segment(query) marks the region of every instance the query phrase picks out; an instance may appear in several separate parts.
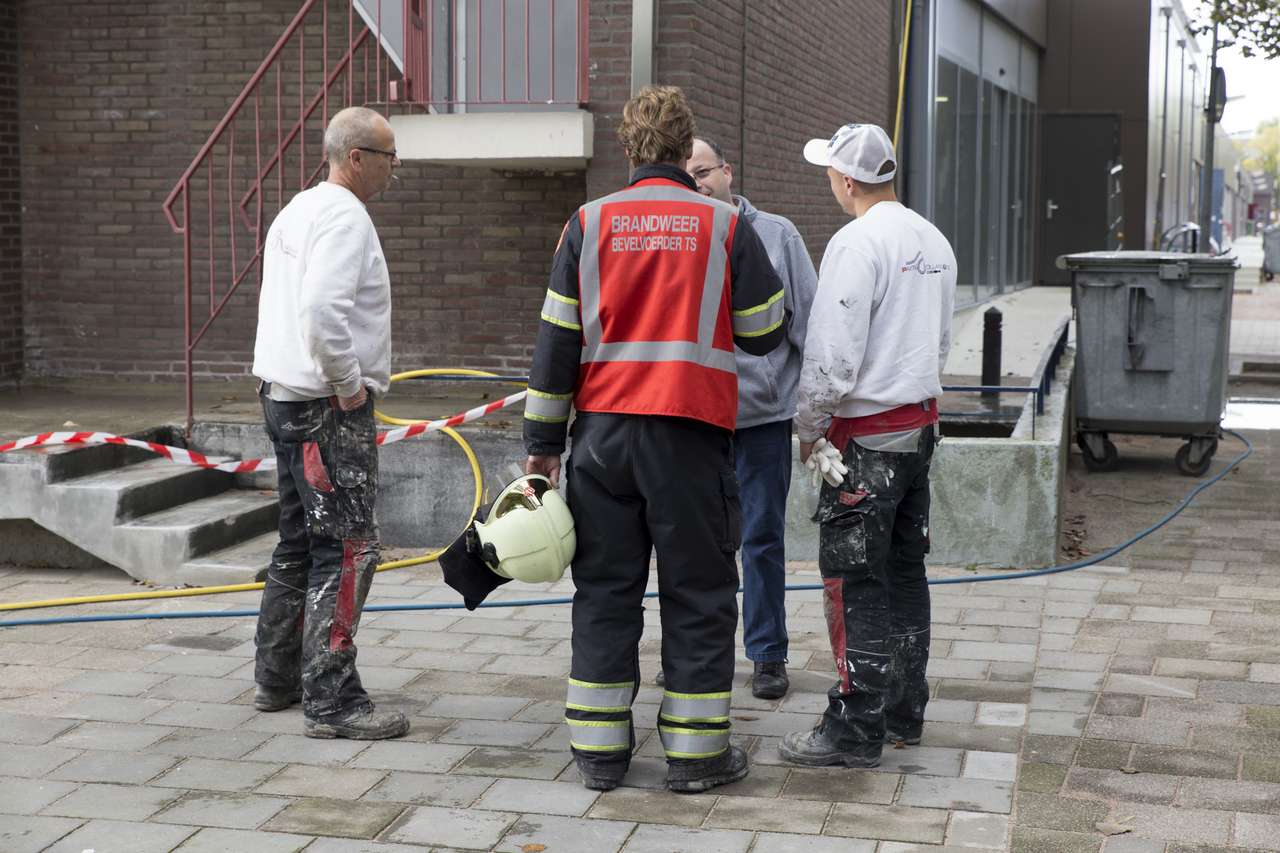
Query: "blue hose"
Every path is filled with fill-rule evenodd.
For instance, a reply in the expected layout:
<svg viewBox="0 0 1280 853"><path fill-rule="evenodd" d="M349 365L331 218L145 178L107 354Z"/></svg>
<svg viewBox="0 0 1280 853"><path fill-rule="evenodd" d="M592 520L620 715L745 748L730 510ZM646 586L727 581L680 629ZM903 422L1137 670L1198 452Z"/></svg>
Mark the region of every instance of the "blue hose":
<svg viewBox="0 0 1280 853"><path fill-rule="evenodd" d="M1240 440L1247 448L1215 476L1198 484L1168 513L1158 521L1122 543L1086 559L1067 564L1040 569L1002 574L941 578L928 580L929 585L958 584L1028 578L1082 569L1102 562L1125 550L1163 527L1185 510L1199 494L1225 477L1251 456L1254 450L1252 443L1243 435L1227 428L1224 432ZM0 628L47 625L151 620L158 619L183 619L258 616L259 610L243 610L140 613L53 617L0 621ZM364 612L389 612L463 609L466 605L459 603L369 605L364 608ZM478 607L518 607L571 604L572 597L485 602ZM786 585L786 591L806 591L823 589L821 584ZM658 592L644 593L644 598L657 598Z"/></svg>

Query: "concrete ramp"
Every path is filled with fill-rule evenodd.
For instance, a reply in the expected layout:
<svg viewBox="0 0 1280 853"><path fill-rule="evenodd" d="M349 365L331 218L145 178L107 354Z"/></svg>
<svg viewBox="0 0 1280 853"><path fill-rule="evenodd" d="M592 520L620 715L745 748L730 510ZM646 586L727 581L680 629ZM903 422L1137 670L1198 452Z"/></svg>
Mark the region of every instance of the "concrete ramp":
<svg viewBox="0 0 1280 853"><path fill-rule="evenodd" d="M0 531L6 520L27 519L89 554L126 572L133 578L155 584L179 586L249 582L262 579L274 544L279 505L273 490L237 488L233 475L176 464L139 449L112 445L87 447L50 447L0 455ZM169 429L141 436L165 444L178 443ZM16 548L11 539L27 528L11 525L0 540ZM4 545L0 543L0 559L4 559Z"/></svg>

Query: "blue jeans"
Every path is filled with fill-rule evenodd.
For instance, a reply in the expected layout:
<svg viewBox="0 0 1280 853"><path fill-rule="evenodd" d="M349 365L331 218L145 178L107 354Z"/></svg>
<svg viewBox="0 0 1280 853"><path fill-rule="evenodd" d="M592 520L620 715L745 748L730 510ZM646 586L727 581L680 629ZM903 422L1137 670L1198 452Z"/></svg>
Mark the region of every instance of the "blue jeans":
<svg viewBox="0 0 1280 853"><path fill-rule="evenodd" d="M753 662L780 662L787 660L788 640L785 617L785 567L784 534L786 501L789 490L792 459L792 423L787 420L737 430L734 435L735 460L743 517L742 565L743 571L743 623L746 654Z"/></svg>

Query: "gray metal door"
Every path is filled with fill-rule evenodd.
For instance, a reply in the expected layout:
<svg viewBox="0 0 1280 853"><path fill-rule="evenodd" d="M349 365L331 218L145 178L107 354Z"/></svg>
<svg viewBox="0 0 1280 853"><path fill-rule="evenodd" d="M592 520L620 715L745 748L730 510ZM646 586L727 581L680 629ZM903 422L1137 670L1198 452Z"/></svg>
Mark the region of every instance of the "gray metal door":
<svg viewBox="0 0 1280 853"><path fill-rule="evenodd" d="M1109 249L1108 201L1115 180L1110 171L1120 156L1120 118L1114 114L1047 114L1042 114L1042 144L1040 210L1039 284L1070 284L1070 274L1055 267L1057 257L1064 254Z"/></svg>

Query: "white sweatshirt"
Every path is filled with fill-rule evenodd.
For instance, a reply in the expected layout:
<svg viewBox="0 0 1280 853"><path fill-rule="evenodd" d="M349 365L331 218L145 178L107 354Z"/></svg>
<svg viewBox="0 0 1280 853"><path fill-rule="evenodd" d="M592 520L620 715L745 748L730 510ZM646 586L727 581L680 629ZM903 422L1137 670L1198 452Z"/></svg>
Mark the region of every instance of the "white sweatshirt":
<svg viewBox="0 0 1280 853"><path fill-rule="evenodd" d="M883 201L872 206L864 216L848 223L828 243L821 263L818 286L810 314L798 395L797 433L801 441L812 442L825 433L832 417L861 417L941 396L940 374L949 350L957 271L954 253L946 238L930 222L899 203Z"/></svg>
<svg viewBox="0 0 1280 853"><path fill-rule="evenodd" d="M301 397L353 396L362 384L381 396L388 391L390 371L390 282L378 235L363 203L346 188L325 181L296 195L277 215L266 237L253 374Z"/></svg>

